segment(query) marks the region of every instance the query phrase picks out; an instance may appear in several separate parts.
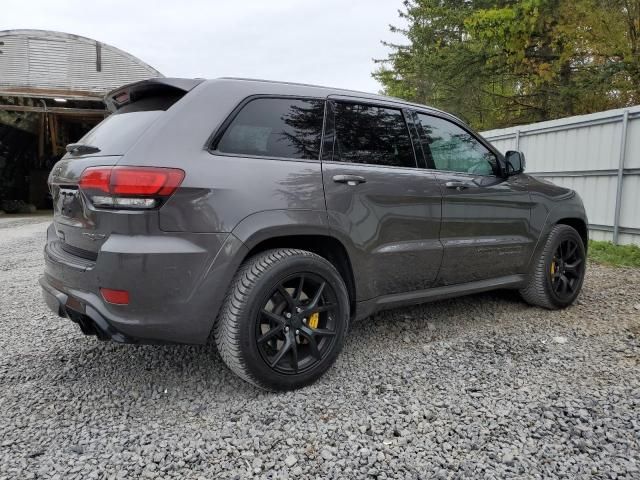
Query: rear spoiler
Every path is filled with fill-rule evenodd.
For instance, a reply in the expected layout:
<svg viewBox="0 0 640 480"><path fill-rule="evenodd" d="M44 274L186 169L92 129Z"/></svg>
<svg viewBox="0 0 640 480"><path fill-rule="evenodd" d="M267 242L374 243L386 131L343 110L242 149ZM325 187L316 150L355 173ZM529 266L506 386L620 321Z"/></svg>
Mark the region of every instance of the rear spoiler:
<svg viewBox="0 0 640 480"><path fill-rule="evenodd" d="M165 94L169 94L173 95L180 94L184 95L191 90L204 81L204 79L166 78L153 78L136 82L117 88L106 94L104 102L108 110L112 113L125 106L146 97Z"/></svg>

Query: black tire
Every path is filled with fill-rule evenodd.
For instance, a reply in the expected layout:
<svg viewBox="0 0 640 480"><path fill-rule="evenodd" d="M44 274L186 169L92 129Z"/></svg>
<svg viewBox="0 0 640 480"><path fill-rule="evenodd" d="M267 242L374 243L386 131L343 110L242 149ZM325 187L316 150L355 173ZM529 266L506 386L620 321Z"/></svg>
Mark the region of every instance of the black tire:
<svg viewBox="0 0 640 480"><path fill-rule="evenodd" d="M215 342L223 360L232 371L245 380L261 388L272 391L296 389L313 383L329 369L342 349L349 323L349 303L347 291L343 280L332 264L323 258L310 252L296 249L276 249L266 251L246 260L234 277L214 327ZM307 318L301 318L305 313L298 313L287 319L288 310L302 310L292 306L291 300L300 305L322 302L303 293L303 284L286 298L281 287L289 280L297 282L302 277L307 278L308 288L312 288L312 280L321 285L318 297L331 294L332 302L326 303L327 311L323 314L324 322L330 322L331 328L315 330L325 332L326 336L313 341L313 355L308 355L303 359L309 363L306 368L300 368L298 352L304 350L311 351L311 338L300 332L312 330ZM269 358L265 352L268 347L277 352L277 343L288 346L290 351L284 356L284 352L275 366L269 364L276 358ZM278 317L278 322L285 321L287 326L277 323L265 332L269 335L272 329L278 333L265 342L263 330L266 317L270 323L272 316ZM266 305L272 306L280 294L285 306L275 314L265 316Z"/></svg>
<svg viewBox="0 0 640 480"><path fill-rule="evenodd" d="M586 268L586 251L581 237L575 229L567 225L560 224L553 227L538 258L533 260L533 266L526 286L520 290L521 297L529 304L553 310L565 308L573 303L579 295L584 279ZM563 262L559 249L564 249L566 244L566 253L571 255L571 262Z"/></svg>

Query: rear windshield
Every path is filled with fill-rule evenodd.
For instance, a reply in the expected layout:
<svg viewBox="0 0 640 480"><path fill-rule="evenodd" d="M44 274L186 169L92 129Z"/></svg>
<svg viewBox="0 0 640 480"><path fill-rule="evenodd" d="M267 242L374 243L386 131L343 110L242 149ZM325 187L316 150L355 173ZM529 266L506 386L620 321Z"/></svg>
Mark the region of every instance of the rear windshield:
<svg viewBox="0 0 640 480"><path fill-rule="evenodd" d="M140 137L164 112L161 110L154 110L152 111L136 111L128 113L120 113L112 114L95 127L77 142L79 143L94 146L100 149L94 156L119 155L123 155L129 150Z"/></svg>
<svg viewBox="0 0 640 480"><path fill-rule="evenodd" d="M117 104L116 111L86 134L78 143L100 148L99 152L92 154L93 156L124 155L156 120L167 110L187 94L187 90L167 85L143 82L127 89L117 92L115 97L122 97L121 103Z"/></svg>

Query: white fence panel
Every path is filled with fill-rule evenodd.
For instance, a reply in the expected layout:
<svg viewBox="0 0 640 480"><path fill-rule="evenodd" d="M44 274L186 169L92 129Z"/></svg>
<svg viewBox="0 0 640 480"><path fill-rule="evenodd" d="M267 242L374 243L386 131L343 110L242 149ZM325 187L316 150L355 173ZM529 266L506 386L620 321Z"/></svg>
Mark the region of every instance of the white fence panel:
<svg viewBox="0 0 640 480"><path fill-rule="evenodd" d="M482 132L483 136L504 153L508 150L522 150L526 156L528 173L544 178L558 184L576 190L583 199L589 220L590 234L592 238L600 240L611 240L618 243L631 243L640 244L640 106L625 108L521 126Z"/></svg>

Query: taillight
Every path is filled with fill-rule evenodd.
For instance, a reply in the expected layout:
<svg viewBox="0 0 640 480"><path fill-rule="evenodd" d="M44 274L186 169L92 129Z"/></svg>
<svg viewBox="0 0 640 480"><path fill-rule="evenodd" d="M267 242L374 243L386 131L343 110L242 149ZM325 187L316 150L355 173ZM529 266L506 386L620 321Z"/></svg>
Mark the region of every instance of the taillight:
<svg viewBox="0 0 640 480"><path fill-rule="evenodd" d="M183 181L185 173L182 169L151 167L137 167L118 166L114 167L90 167L84 170L79 181L79 187L88 197L95 206L109 208L147 209L159 206L171 196Z"/></svg>
<svg viewBox="0 0 640 480"><path fill-rule="evenodd" d="M100 191L105 193L109 193L109 186L111 171L111 167L92 167L84 170L79 181L79 187L85 190L89 190Z"/></svg>

